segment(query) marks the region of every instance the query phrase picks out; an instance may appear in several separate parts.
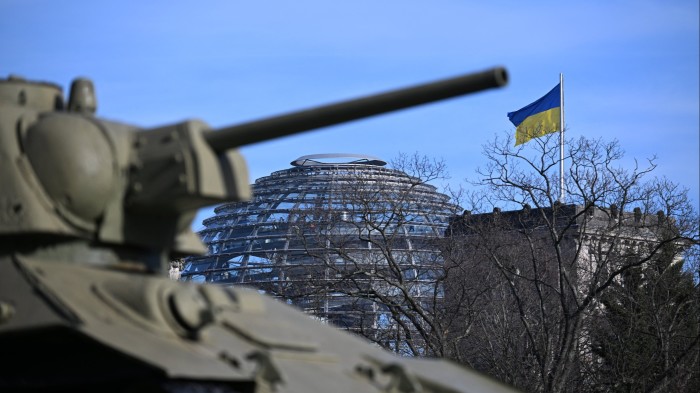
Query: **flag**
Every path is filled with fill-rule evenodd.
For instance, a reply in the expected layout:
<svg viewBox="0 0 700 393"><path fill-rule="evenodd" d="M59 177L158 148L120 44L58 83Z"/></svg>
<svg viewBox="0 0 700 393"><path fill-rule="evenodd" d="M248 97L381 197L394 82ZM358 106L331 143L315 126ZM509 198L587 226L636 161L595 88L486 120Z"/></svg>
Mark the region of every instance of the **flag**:
<svg viewBox="0 0 700 393"><path fill-rule="evenodd" d="M516 111L507 113L508 118L516 127L516 146L538 137L561 130L561 97L560 88L561 84L559 84L544 96L536 101Z"/></svg>

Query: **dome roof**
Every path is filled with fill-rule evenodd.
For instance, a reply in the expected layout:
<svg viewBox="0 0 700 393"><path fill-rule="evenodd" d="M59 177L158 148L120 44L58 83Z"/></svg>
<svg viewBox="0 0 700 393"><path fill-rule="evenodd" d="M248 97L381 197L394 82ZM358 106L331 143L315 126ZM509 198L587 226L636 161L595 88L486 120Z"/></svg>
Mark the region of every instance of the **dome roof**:
<svg viewBox="0 0 700 393"><path fill-rule="evenodd" d="M229 203L216 207L214 216L204 220L205 229L199 233L210 252L209 256L192 258L182 275L186 280L253 285L260 290L285 299L322 318L351 329L361 324L347 309L349 302L357 306L348 288L334 292L331 284L347 273L364 269L376 271L387 264L387 251L403 279L415 280L411 290L432 292L426 285L441 267L441 259L436 247L431 242L443 237L450 217L460 210L433 186L403 172L385 167L386 162L376 157L353 154L320 154L301 157L291 162L292 167L255 180L253 201L243 203ZM362 318L370 318L375 326L381 309L365 301ZM319 287L330 291L320 294Z"/></svg>

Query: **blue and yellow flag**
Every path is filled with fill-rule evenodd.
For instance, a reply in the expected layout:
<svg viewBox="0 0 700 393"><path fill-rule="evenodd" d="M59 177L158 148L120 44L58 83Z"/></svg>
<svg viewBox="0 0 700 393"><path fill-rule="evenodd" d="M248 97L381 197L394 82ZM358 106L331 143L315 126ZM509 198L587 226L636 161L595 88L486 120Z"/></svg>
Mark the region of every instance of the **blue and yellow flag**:
<svg viewBox="0 0 700 393"><path fill-rule="evenodd" d="M507 113L508 118L516 127L516 146L538 137L561 130L561 103L560 84L559 84L544 96L536 101L516 111Z"/></svg>

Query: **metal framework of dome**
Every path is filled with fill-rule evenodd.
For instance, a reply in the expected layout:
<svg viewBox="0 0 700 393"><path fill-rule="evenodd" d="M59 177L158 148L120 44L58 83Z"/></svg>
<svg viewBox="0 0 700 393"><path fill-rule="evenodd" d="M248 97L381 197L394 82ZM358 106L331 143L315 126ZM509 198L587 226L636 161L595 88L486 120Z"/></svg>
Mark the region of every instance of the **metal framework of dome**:
<svg viewBox="0 0 700 393"><path fill-rule="evenodd" d="M442 269L442 260L433 241L443 237L449 218L459 209L433 186L403 172L385 167L386 162L376 157L352 154L320 154L301 157L291 162L292 167L255 180L253 201L245 203L228 203L215 208L215 216L204 220L205 229L199 233L209 250L209 256L189 258L182 275L183 280L229 284L245 284L286 300L321 319L347 329L365 332L390 328L385 306L362 297L363 290L389 294L396 289L369 273L387 270L398 276L414 299L435 297L435 279ZM350 286L346 280L351 275L353 279Z"/></svg>

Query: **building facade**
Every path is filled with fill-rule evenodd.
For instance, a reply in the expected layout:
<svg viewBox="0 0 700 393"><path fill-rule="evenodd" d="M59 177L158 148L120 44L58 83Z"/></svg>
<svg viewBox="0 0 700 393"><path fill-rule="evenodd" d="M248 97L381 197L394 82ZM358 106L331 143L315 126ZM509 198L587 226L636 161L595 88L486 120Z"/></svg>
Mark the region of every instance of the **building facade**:
<svg viewBox="0 0 700 393"><path fill-rule="evenodd" d="M533 208L526 206L520 210L502 211L497 208L491 213L472 214L468 211L452 219L446 235L461 239L463 245L477 245L484 251L497 247L499 251L511 254L513 260L536 261L543 266L548 257L556 259L553 263L567 262L570 277L582 285L592 279L589 272L598 272L605 265L606 275L621 265L635 264L634 259L645 260L657 253L652 247L657 247L674 229L673 223L661 211L654 214L643 213L638 207L629 212L623 212L615 204L605 207L590 205L557 204L551 207ZM683 247L679 242L671 242L675 247Z"/></svg>
<svg viewBox="0 0 700 393"><path fill-rule="evenodd" d="M636 278L647 277L651 286L664 268L681 262L682 251L687 245L680 241L673 221L661 213L645 213L639 207L626 212L616 206L557 204L548 207L532 208L526 205L523 209L476 214L467 211L453 219L447 233L450 246L444 257L447 274L445 282L445 304L447 315L454 316L448 328L453 357L469 364L476 369L504 379L527 390L537 391L541 379L535 375L549 373L541 366L559 361L571 376L571 384L590 382L606 367L600 354L603 346L614 331L610 310L605 304L617 304L640 285ZM569 360L561 360L560 353L565 353Z"/></svg>

